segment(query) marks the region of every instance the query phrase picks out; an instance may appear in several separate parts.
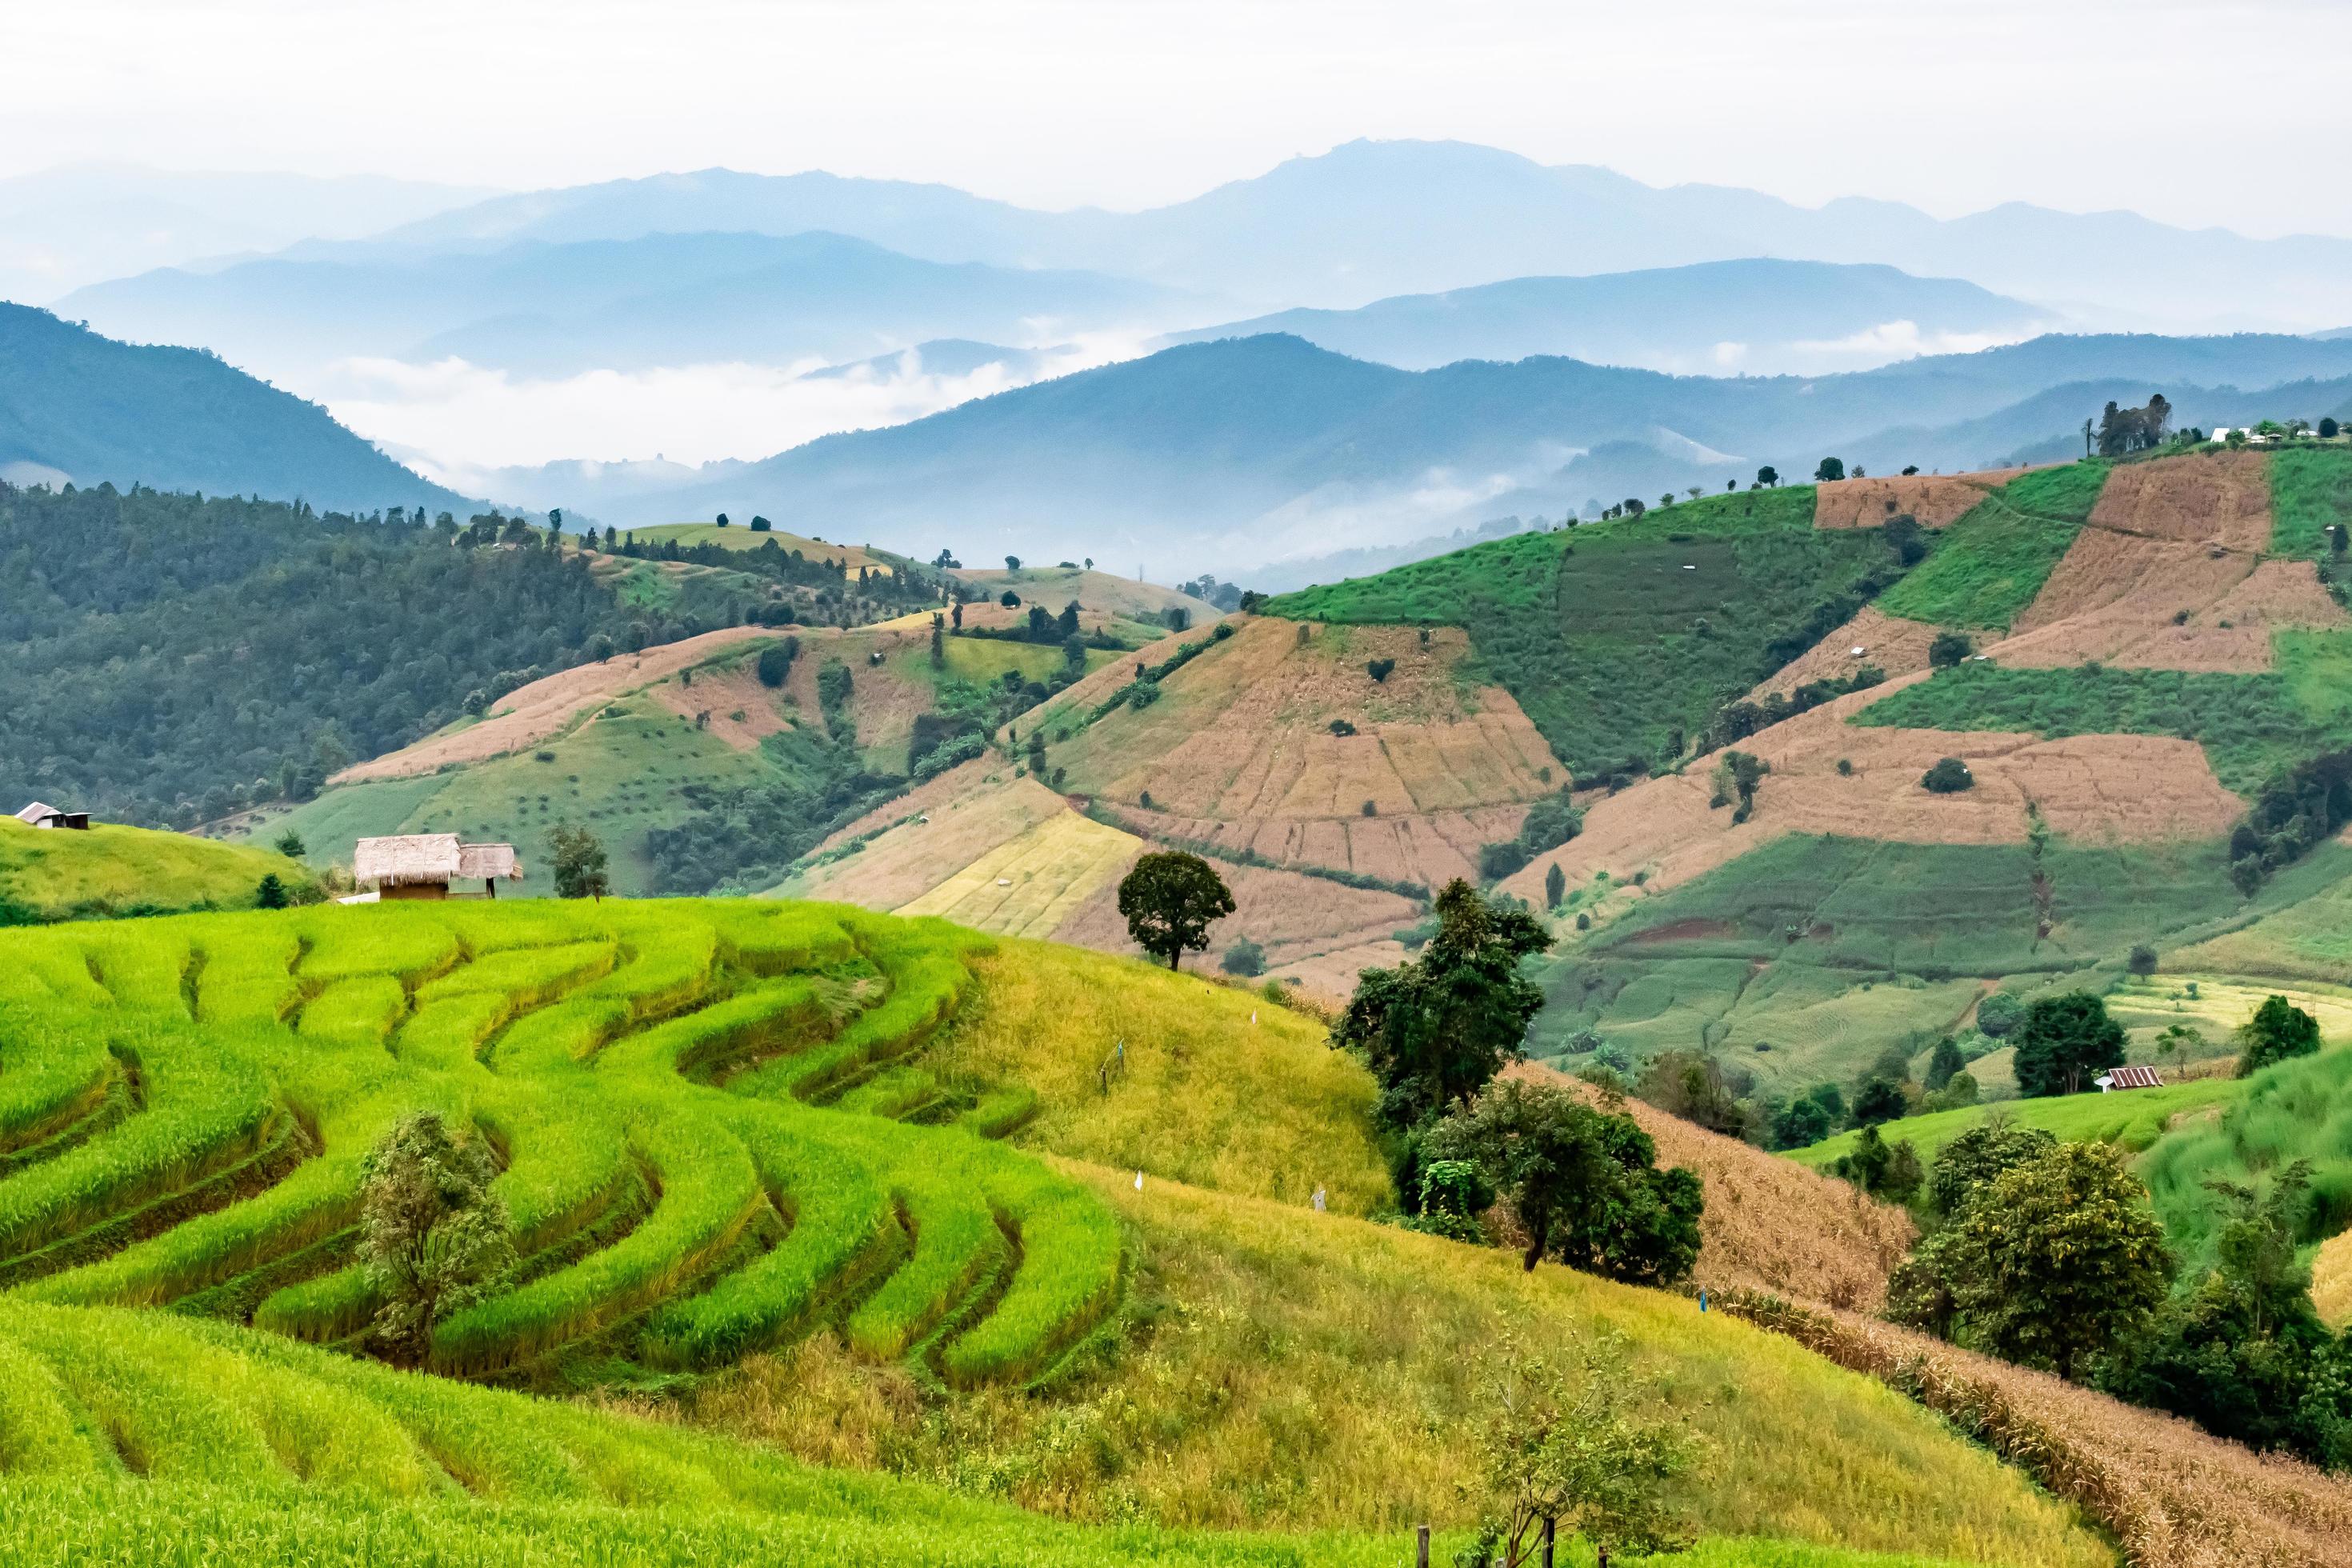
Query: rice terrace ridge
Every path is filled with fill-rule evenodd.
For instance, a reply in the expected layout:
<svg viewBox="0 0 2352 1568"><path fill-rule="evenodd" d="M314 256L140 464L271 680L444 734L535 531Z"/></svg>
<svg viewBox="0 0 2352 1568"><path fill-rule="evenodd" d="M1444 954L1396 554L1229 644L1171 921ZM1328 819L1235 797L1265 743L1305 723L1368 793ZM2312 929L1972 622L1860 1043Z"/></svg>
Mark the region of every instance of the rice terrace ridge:
<svg viewBox="0 0 2352 1568"><path fill-rule="evenodd" d="M305 14L26 0L0 22L12 89L0 97L0 1568L675 1568L824 1563L896 1568L2339 1568L2352 1561L2352 190L2334 180L2352 33L2284 0L2169 27L2084 6L2059 47L2011 7L1288 5L824 6L359 3ZM1801 93L1826 58L1901 110L1879 135L1825 135Z"/></svg>

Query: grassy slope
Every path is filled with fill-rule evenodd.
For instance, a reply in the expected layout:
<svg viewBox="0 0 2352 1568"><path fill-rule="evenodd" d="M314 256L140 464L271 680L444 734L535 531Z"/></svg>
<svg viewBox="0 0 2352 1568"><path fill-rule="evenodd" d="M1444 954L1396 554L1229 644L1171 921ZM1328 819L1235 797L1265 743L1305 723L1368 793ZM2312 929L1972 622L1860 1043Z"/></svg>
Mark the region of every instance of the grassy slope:
<svg viewBox="0 0 2352 1568"><path fill-rule="evenodd" d="M1921 1053L1961 1021L1986 980L2026 989L2121 959L2131 944L2196 928L2242 908L2219 844L2159 845L2118 851L2053 844L2045 864L2055 888L2056 930L2037 942L2025 847L1916 845L1793 835L1773 841L1703 878L1642 904L1551 962L1542 979L1551 1005L1537 1022L1532 1048L1553 1056L1582 1027L1636 1053L1710 1045L1782 1091L1826 1079L1848 1079L1890 1043Z"/></svg>
<svg viewBox="0 0 2352 1568"><path fill-rule="evenodd" d="M2191 1259L2207 1262L2218 1207L2205 1184L2217 1181L2255 1187L2298 1158L2313 1162L2311 1198L2297 1241L2308 1244L2324 1240L2352 1225L2352 1051L2338 1049L2271 1068L2244 1081L2219 1117L2197 1120L2167 1134L2152 1147L2141 1166L2154 1203L2177 1249Z"/></svg>
<svg viewBox="0 0 2352 1568"><path fill-rule="evenodd" d="M1483 673L1510 691L1559 755L1580 777L1638 758L1652 763L1675 750L1675 736L1696 736L1720 704L1738 697L1845 620L1864 603L1866 585L1892 578L1895 567L1876 530L1815 530L1813 489L1798 487L1707 499L1625 521L1496 541L1370 577L1277 597L1269 613L1308 621L1460 625L1469 631Z"/></svg>
<svg viewBox="0 0 2352 1568"><path fill-rule="evenodd" d="M501 889L501 896L544 896L552 890L547 834L564 819L589 826L606 842L615 891L628 896L646 891L650 869L642 849L648 831L681 823L694 811L685 794L691 785L728 786L756 782L790 764L774 752L740 752L641 692L609 705L536 749L422 777L371 782L332 789L281 817L268 818L248 830L265 841L290 829L301 835L315 864L349 863L357 837L404 833L457 832L470 840L512 842L521 853L524 880Z"/></svg>
<svg viewBox="0 0 2352 1568"><path fill-rule="evenodd" d="M780 531L756 531L742 523L721 527L714 523L679 523L646 526L628 531L641 545L656 546L672 539L683 549L708 543L732 550L753 551L772 541L785 552L799 551L805 559L816 561L832 560L843 562L852 577L860 567L886 573L895 571L896 556L862 546L834 543Z"/></svg>
<svg viewBox="0 0 2352 1568"><path fill-rule="evenodd" d="M1880 1125L1880 1134L1887 1142L1910 1142L1923 1162L1930 1162L1945 1143L1997 1111L2021 1123L2048 1130L2065 1142L2113 1142L2137 1152L2156 1143L2173 1117L2235 1100L2244 1087L2239 1080L2210 1078L2151 1089L2012 1100L1901 1119ZM1789 1157L1820 1169L1852 1150L1858 1133L1847 1132L1791 1152Z"/></svg>
<svg viewBox="0 0 2352 1568"><path fill-rule="evenodd" d="M1878 607L1892 616L1934 625L2004 630L2037 595L2094 507L2109 468L2105 462L2092 461L2035 470L2019 478L1984 500L1940 533L1927 560L1878 599Z"/></svg>
<svg viewBox="0 0 2352 1568"><path fill-rule="evenodd" d="M2352 449L2294 446L2273 452L2268 467L2273 518L2272 546L2273 552L2294 558L2324 559L2331 553L2325 531L2328 524L2352 522Z"/></svg>
<svg viewBox="0 0 2352 1568"><path fill-rule="evenodd" d="M926 1412L909 1372L841 1360L826 1341L793 1358L758 1359L703 1387L695 1414L707 1422L817 1446L870 1442L869 1461L1087 1518L1388 1531L1381 1544L1281 1542L1333 1562L1391 1553L1411 1521L1466 1518L1459 1428L1477 1377L1462 1347L1605 1324L1624 1332L1712 1446L1685 1500L1705 1531L1910 1550L2000 1563L2093 1563L2105 1555L2052 1504L1901 1399L1688 1301L1545 1268L1529 1277L1510 1258L1305 1208L1283 1160L1317 1151L1343 1205L1362 1203L1376 1173L1360 1121L1369 1086L1301 1024L1246 1021L1250 999L1132 963L1072 954L1062 964L1023 944L1037 963L987 970L973 1021L931 1064L944 1073L988 1066L1035 1076L1038 1144L1190 1163L1187 1172L1294 1201L1220 1194L1093 1164L1065 1167L1121 1217L1135 1259L1119 1342L1099 1340L1053 1396L986 1388ZM877 1519L843 1537L846 1559L995 1561L994 1515L932 1503L929 1525L865 1481L757 1480L760 1494L794 1500L746 1522L741 1486L697 1479L695 1453L561 1461L544 1445L584 1443L578 1411L504 1404L467 1390L463 1415L418 1414L448 1385L404 1381L392 1426L427 1425L438 1469L415 1458L415 1440L314 1385L320 1366L352 1382L388 1374L171 1319L0 1315L0 1345L27 1340L102 1416L152 1479L216 1484L189 1504L218 1522L218 1557L292 1555L308 1531L325 1531L320 1556L355 1550L335 1531L343 1496L312 1491L305 1507L271 1506L301 1473L313 1487L374 1486L426 1496L446 1468L523 1511L452 1515L446 1504L349 1505L391 1537L385 1554L515 1550L520 1537L555 1531L613 1560L729 1556L755 1531L814 1552L846 1527L793 1516L842 1507ZM706 913L755 952L768 929L819 936L826 911L751 905L627 906L533 905L318 912L304 974L446 963L412 938L462 918L473 950L495 951L498 932L542 942L576 921L624 921L649 956ZM77 1504L89 1534L128 1556L158 1528L141 1496L98 1482L66 1492L0 1484L22 1521ZM1107 1126L1083 1115L1085 1064L1112 1018L1138 1040ZM1189 1547L1160 1538L1066 1534L1033 1526L1031 1560L1080 1562L1147 1548L1181 1563ZM326 1112L330 1149L368 1145L343 1124L324 1044L301 1091ZM38 1379L0 1378L0 1447L57 1416L21 1411ZM331 985L302 1016L306 1034L379 1004ZM208 1017L243 996L226 949L202 969ZM568 1098L655 1062L625 1037ZM424 1040L391 1058L360 1032L352 1061L425 1070ZM828 1137L859 1123L851 1097L839 1109L779 1123ZM688 1511L656 1520L614 1517L602 1502L651 1495ZM198 1356L145 1336L226 1334L232 1359ZM839 1419L761 1428L781 1407L805 1415L833 1390ZM1720 1563L1838 1560L1719 1545ZM251 1002L274 1018L283 973L263 963ZM294 1366L299 1376L241 1372L236 1356ZM675 1111L734 1101L679 1089ZM1154 1146L1156 1121L1184 1129L1182 1147ZM1250 1552L1213 1542L1204 1560L1251 1562ZM1286 1099L1289 1124L1264 1125L1265 1106ZM1082 1013L1074 987L1114 1000ZM710 1466L767 1464L729 1449ZM662 1230L658 1214L614 1252ZM536 1517L547 1487L571 1495ZM479 1089L520 1079L519 1060ZM738 1087L763 1097L765 1068Z"/></svg>
<svg viewBox="0 0 2352 1568"><path fill-rule="evenodd" d="M305 868L271 851L152 830L102 824L87 831L39 830L8 818L0 820L0 910L16 907L24 918L44 921L110 917L195 909L250 909L261 878L275 873L293 889L311 881Z"/></svg>

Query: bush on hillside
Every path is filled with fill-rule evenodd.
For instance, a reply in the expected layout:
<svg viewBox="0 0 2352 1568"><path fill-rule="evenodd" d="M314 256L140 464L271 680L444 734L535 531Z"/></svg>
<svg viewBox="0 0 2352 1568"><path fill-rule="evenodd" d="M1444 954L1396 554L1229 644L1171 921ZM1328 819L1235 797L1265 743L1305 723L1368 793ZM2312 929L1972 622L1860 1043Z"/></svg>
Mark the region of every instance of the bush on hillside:
<svg viewBox="0 0 2352 1568"><path fill-rule="evenodd" d="M1234 911L1233 894L1215 871L1199 857L1181 851L1162 851L1143 855L1118 886L1118 907L1135 942L1175 971L1184 952L1205 950L1208 925Z"/></svg>
<svg viewBox="0 0 2352 1568"><path fill-rule="evenodd" d="M765 645L759 655L755 666L757 678L761 684L772 689L782 688L799 650L798 637L790 636Z"/></svg>
<svg viewBox="0 0 2352 1568"><path fill-rule="evenodd" d="M1491 1083L1474 1104L1449 1116L1426 1137L1423 1152L1430 1162L1459 1160L1474 1163L1511 1211L1527 1240L1521 1261L1529 1271L1547 1256L1578 1268L1634 1282L1668 1285L1685 1277L1697 1255L1703 1196L1698 1178L1687 1169L1657 1170L1654 1142L1630 1117L1601 1112L1559 1087L1514 1079Z"/></svg>
<svg viewBox="0 0 2352 1568"><path fill-rule="evenodd" d="M2172 1264L2161 1227L2147 1209L2147 1192L2131 1172L2129 1153L2106 1143L2061 1143L2003 1172L1964 1205L1956 1222L1921 1245L1891 1283L1889 1316L1982 1352L2077 1379L2095 1358L2126 1345L2145 1328L2167 1296Z"/></svg>
<svg viewBox="0 0 2352 1568"><path fill-rule="evenodd" d="M1923 776L1922 784L1929 792L1940 794L1956 793L1972 788L1975 781L1970 771L1965 763L1956 757L1944 757L1934 764Z"/></svg>
<svg viewBox="0 0 2352 1568"><path fill-rule="evenodd" d="M1951 668L1970 658L1976 652L1973 639L1964 632L1947 630L1940 633L1931 641L1928 651L1928 661L1931 668L1939 669Z"/></svg>
<svg viewBox="0 0 2352 1568"><path fill-rule="evenodd" d="M2241 1051L2237 1072L2243 1078L2277 1062L2318 1053L2321 1042L2317 1020L2310 1014L2292 1005L2284 995L2270 995L2236 1034Z"/></svg>
<svg viewBox="0 0 2352 1568"><path fill-rule="evenodd" d="M1265 948L1254 940L1244 938L1227 948L1220 962L1220 967L1224 973L1247 977L1256 977L1264 974L1266 965Z"/></svg>
<svg viewBox="0 0 2352 1568"><path fill-rule="evenodd" d="M2006 1037L2025 1016L2025 1004L2014 994L2007 992L1996 992L1981 999L1978 1005L1976 1021L1977 1028L1987 1037L1997 1039Z"/></svg>

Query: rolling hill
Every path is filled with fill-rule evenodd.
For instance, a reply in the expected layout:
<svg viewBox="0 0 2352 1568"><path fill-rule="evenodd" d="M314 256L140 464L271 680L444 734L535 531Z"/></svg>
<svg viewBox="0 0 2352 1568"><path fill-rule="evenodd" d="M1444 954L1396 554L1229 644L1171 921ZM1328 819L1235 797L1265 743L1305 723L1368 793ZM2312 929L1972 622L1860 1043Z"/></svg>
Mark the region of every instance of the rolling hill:
<svg viewBox="0 0 2352 1568"><path fill-rule="evenodd" d="M1899 203L1848 198L1810 209L1751 191L1698 184L1657 188L1595 165L1547 166L1507 152L1459 142L1361 140L1141 213L1038 213L943 186L845 178L820 173L763 177L718 168L498 197L400 226L371 244L431 250L688 232L842 233L933 261L1089 268L1265 304L1349 309L1380 298L1465 288L1515 278L1609 273L1763 256L1892 266L1921 277L1964 278L1990 289L2046 302L2096 300L2105 310L2190 331L2217 319L2216 300L2293 300L2221 325L2313 331L2352 315L2346 241L2311 236L2257 241L2220 230L2186 232L2125 213L2075 215L2013 203L1946 221Z"/></svg>
<svg viewBox="0 0 2352 1568"><path fill-rule="evenodd" d="M855 360L933 338L1020 339L1047 321L1062 332L1163 322L1191 311L1169 290L1096 274L921 261L841 234L672 233L419 254L397 246L341 250L333 260L275 256L204 270L167 268L79 289L58 306L119 337L200 345L257 373L295 376L349 355L373 355L431 362L452 356L534 377L679 364Z"/></svg>
<svg viewBox="0 0 2352 1568"><path fill-rule="evenodd" d="M2029 337L2053 325L2053 312L1951 279L1915 279L1892 268L1746 258L1600 276L1522 278L1439 293L1386 299L1349 310L1297 309L1174 335L1179 343L1280 331L1337 353L1412 370L1432 369L1463 360L1515 361L1538 354L1667 372L1805 374L1859 369L1943 346L1969 347Z"/></svg>
<svg viewBox="0 0 2352 1568"><path fill-rule="evenodd" d="M313 891L313 880L299 865L274 852L120 825L98 824L85 831L35 828L0 815L0 924L118 918L194 910L252 909L263 879L276 875L290 899Z"/></svg>
<svg viewBox="0 0 2352 1568"><path fill-rule="evenodd" d="M762 512L835 537L855 536L924 559L946 542L967 559L1001 554L1142 561L1155 574L1244 576L1251 566L1328 552L1337 530L1359 547L1399 544L1503 515L1589 516L1623 496L1747 482L1762 464L1795 479L1832 453L1881 473L1909 466L1947 471L1998 465L2021 446L2080 447L2079 425L2111 395L2136 405L2161 388L2186 426L2248 424L2263 412L2319 414L2352 401L2352 344L2293 338L2046 337L1979 353L1926 357L1867 372L1805 378L1675 376L1548 357L1409 373L1331 353L1276 333L1192 344L986 397L897 427L825 437L756 463L730 463L692 482L603 499L583 489L578 505L625 521Z"/></svg>
<svg viewBox="0 0 2352 1568"><path fill-rule="evenodd" d="M157 489L254 495L324 509L371 512L390 506L472 512L475 504L407 469L333 420L324 409L271 387L198 349L141 347L109 339L42 310L0 302L0 483Z"/></svg>

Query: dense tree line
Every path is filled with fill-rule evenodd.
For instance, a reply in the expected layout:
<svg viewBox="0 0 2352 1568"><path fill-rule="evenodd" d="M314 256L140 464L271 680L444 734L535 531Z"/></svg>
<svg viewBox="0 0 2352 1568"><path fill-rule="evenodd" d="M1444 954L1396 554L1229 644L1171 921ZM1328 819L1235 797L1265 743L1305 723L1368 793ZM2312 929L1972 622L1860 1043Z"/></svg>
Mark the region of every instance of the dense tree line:
<svg viewBox="0 0 2352 1568"><path fill-rule="evenodd" d="M117 820L184 826L260 799L313 792L334 767L408 743L526 680L617 650L745 618L751 596L707 589L660 612L627 608L594 579L583 556L546 548L544 537L495 514L467 526L399 509L365 517L314 513L305 505L147 490L0 488L0 799L37 795Z"/></svg>

